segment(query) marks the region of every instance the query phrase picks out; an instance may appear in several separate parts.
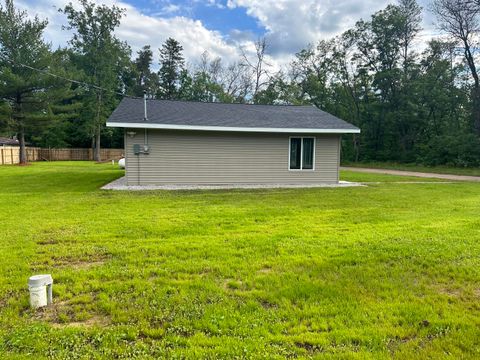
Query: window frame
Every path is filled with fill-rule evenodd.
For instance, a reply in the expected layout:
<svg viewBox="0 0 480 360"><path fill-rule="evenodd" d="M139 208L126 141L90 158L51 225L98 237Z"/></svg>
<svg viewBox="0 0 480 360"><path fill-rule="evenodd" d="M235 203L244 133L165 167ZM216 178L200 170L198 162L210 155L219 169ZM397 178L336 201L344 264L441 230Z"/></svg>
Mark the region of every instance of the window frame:
<svg viewBox="0 0 480 360"><path fill-rule="evenodd" d="M310 172L315 171L316 148L316 137L314 136L289 136L288 141L288 171L292 171L296 172L300 171L305 172ZM312 169L303 169L303 147L304 149L303 140L305 138L313 139L313 148ZM300 168L298 169L292 169L290 168L291 164L291 139L293 138L299 138L301 139L300 156Z"/></svg>

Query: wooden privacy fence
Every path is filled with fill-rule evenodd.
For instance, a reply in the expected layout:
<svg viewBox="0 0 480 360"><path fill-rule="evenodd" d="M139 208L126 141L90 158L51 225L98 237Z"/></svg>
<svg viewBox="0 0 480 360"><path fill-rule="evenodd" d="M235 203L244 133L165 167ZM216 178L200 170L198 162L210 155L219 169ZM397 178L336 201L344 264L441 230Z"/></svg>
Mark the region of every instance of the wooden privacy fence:
<svg viewBox="0 0 480 360"><path fill-rule="evenodd" d="M77 148L69 148L53 149L33 147L26 147L27 157L27 161L60 161L83 160L93 160L93 149ZM18 164L20 157L20 147L0 147L0 165L13 164ZM124 151L123 149L100 149L101 161L118 160L123 157Z"/></svg>

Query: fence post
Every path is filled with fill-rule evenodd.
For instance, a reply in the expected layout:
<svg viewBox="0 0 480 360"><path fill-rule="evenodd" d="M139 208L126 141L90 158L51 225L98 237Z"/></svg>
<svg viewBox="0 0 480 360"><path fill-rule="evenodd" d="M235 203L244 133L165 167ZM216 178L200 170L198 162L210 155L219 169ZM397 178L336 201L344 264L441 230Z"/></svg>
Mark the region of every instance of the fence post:
<svg viewBox="0 0 480 360"><path fill-rule="evenodd" d="M2 156L1 155L2 161L2 165L4 165L4 152L3 148L4 147L0 148Z"/></svg>

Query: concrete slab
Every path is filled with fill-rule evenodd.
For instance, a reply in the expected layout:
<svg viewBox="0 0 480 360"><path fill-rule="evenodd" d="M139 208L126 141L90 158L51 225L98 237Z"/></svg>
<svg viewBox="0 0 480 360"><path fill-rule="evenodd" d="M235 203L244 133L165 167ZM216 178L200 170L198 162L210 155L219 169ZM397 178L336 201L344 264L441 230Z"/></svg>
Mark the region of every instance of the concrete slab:
<svg viewBox="0 0 480 360"><path fill-rule="evenodd" d="M337 184L241 184L233 185L229 184L207 185L127 185L125 176L101 187L105 190L123 190L134 191L157 190L206 190L229 189L267 189L290 188L336 188L351 187L366 186L360 183L354 182L341 181Z"/></svg>

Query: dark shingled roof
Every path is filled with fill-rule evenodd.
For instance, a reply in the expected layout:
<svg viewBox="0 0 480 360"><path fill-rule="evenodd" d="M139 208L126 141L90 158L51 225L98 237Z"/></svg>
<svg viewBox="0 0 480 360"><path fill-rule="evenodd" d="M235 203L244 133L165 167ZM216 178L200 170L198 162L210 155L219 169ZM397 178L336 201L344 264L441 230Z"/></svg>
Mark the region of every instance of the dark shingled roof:
<svg viewBox="0 0 480 360"><path fill-rule="evenodd" d="M19 145L19 141L16 139L9 138L5 137L0 137L0 145L14 146L18 146Z"/></svg>
<svg viewBox="0 0 480 360"><path fill-rule="evenodd" d="M252 128L254 132L255 128L280 129L304 129L335 130L339 132L357 132L358 128L336 117L313 106L262 105L214 103L162 100L147 100L147 112L148 120L144 121L144 99L124 98L107 121L109 126L119 126L118 122L134 126L140 124L150 124L204 127Z"/></svg>

